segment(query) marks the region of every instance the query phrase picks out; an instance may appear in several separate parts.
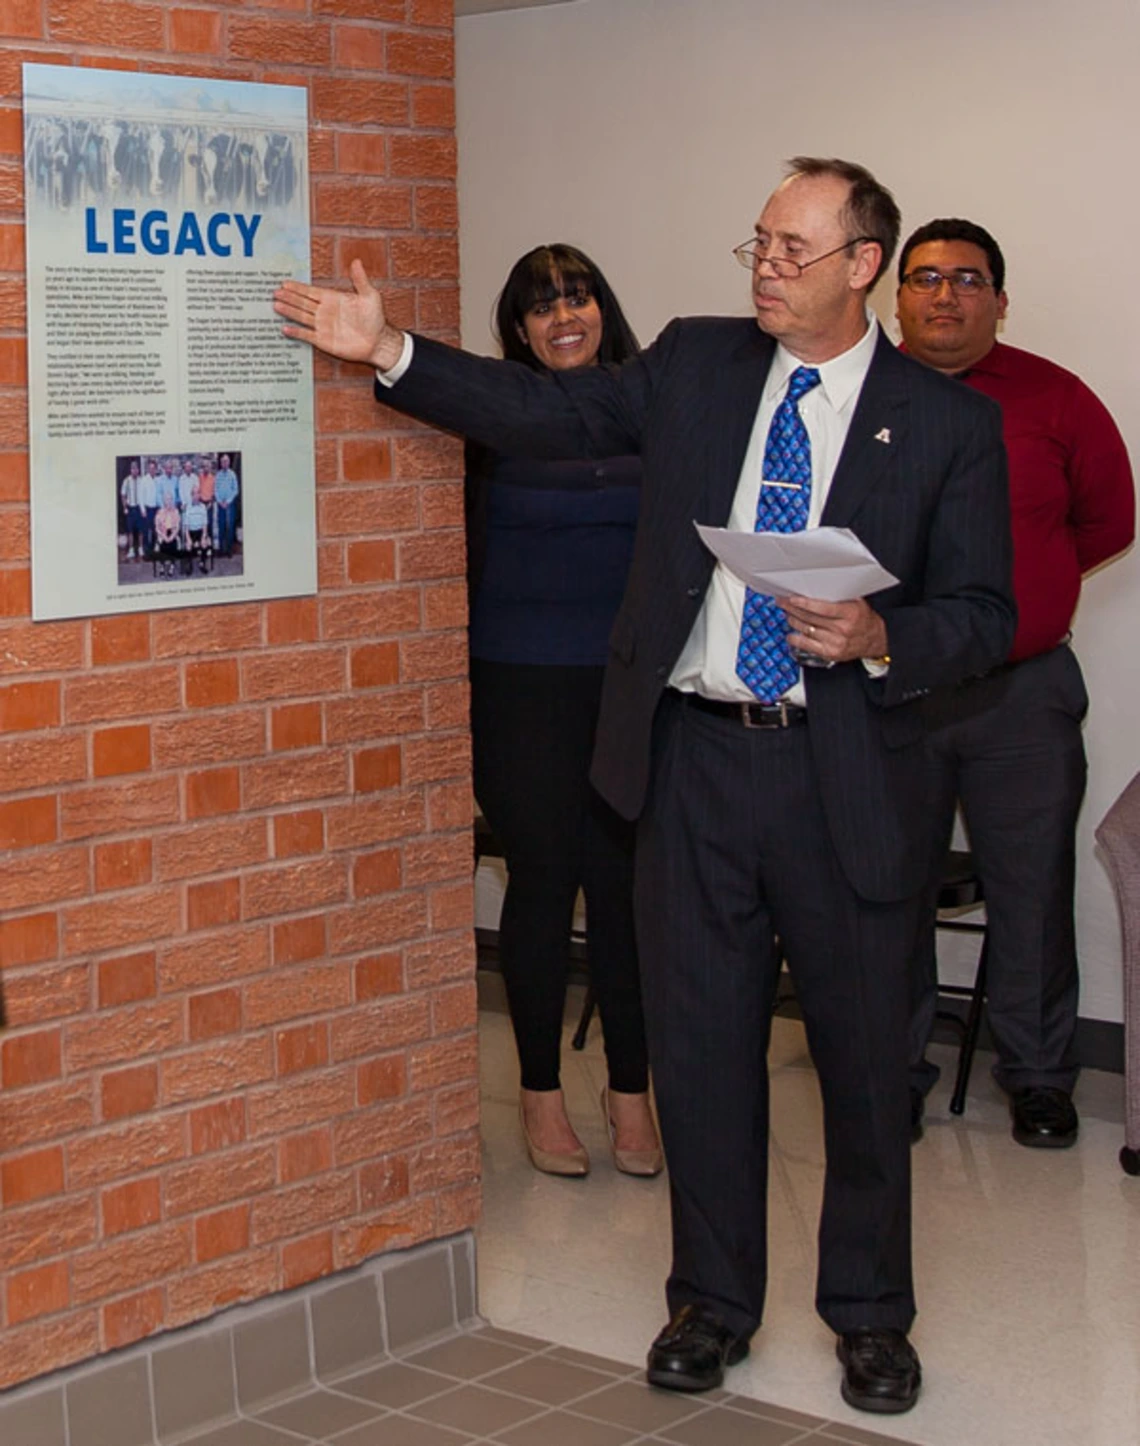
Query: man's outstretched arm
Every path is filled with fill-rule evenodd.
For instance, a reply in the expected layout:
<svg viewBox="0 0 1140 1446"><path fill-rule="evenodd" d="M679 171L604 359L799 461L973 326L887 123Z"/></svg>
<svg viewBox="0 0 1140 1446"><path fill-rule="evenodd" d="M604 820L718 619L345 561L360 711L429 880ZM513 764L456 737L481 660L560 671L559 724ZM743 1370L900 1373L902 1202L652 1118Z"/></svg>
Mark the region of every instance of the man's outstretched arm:
<svg viewBox="0 0 1140 1446"><path fill-rule="evenodd" d="M386 371L398 362L403 352L404 333L387 321L381 296L369 279L361 262L354 259L350 266L351 291L335 290L292 280L284 282L274 294L274 309L290 323L282 328L284 336L301 341L342 360L367 364Z"/></svg>

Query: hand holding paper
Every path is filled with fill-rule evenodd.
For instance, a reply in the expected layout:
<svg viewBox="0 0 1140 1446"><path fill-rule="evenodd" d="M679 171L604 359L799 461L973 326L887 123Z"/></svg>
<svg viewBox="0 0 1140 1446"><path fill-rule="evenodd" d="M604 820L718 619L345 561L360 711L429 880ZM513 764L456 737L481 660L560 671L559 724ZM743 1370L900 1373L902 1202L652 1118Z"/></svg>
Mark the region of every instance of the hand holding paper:
<svg viewBox="0 0 1140 1446"><path fill-rule="evenodd" d="M865 602L865 594L884 589L897 581L850 530L827 527L789 534L737 532L695 524L703 542L734 575L755 591L775 596L786 613L789 625L788 643L803 662L826 665L858 659L880 659L889 652L885 620Z"/></svg>

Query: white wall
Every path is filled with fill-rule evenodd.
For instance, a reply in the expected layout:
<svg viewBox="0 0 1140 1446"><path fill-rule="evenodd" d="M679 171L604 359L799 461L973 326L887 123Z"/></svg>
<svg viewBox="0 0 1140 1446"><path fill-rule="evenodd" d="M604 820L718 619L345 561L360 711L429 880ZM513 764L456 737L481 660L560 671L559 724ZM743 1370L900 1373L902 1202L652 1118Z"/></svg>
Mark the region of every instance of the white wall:
<svg viewBox="0 0 1140 1446"><path fill-rule="evenodd" d="M747 236L785 157L798 153L844 156L867 164L896 193L906 232L935 215L966 215L993 230L1007 257L1011 306L1004 338L1054 358L1082 375L1108 404L1140 464L1140 192L1134 155L1140 128L1140 6L1133 0L959 0L953 7L920 0L580 0L571 4L470 17L456 22L464 337L470 347L490 352L489 311L510 263L524 250L551 239L578 243L602 264L644 342L677 313L748 313L747 278L728 251ZM1075 639L1093 701L1087 732L1091 776L1079 843L1078 919L1083 973L1082 1014L1099 1019L1121 1019L1119 924L1110 885L1093 851L1092 828L1140 765L1140 655L1132 625L1140 598L1140 552L1135 551L1086 583ZM875 298L884 320L893 318L893 290L887 285Z"/></svg>

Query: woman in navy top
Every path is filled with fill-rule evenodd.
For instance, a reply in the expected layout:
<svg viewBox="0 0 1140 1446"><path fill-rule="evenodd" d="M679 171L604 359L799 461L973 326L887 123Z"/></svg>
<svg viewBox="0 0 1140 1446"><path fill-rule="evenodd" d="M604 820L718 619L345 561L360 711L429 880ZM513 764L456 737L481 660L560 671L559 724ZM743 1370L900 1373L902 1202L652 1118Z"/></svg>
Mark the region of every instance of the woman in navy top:
<svg viewBox="0 0 1140 1446"><path fill-rule="evenodd" d="M635 456L588 461L547 461L501 456L469 443L466 485L470 598L471 703L475 793L483 814L504 848L509 877L500 919L499 953L520 1061L520 1119L530 1159L537 1169L564 1175L586 1174L589 1159L566 1114L559 1065L572 913L580 887L586 900L589 968L603 1026L608 1074L602 1102L615 1163L629 1174L656 1175L663 1162L649 1103L647 1065L632 911L632 828L599 798L588 781L609 633L627 580L637 514L641 464ZM552 371L623 361L639 346L603 274L585 254L564 244L536 248L515 263L496 307L497 331L505 358Z"/></svg>

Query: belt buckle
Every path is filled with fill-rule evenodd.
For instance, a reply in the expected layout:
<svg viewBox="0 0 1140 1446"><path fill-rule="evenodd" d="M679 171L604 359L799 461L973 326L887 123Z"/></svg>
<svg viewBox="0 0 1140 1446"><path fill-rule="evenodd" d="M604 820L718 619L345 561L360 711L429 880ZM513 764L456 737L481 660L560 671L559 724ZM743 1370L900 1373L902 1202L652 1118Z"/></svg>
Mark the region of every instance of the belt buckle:
<svg viewBox="0 0 1140 1446"><path fill-rule="evenodd" d="M745 703L741 704L742 721L745 728L756 730L773 730L789 727L786 701L781 699L772 705ZM777 712L778 719L754 721L752 714L754 708L760 711Z"/></svg>

